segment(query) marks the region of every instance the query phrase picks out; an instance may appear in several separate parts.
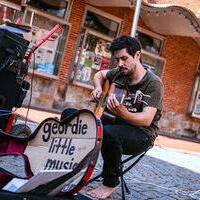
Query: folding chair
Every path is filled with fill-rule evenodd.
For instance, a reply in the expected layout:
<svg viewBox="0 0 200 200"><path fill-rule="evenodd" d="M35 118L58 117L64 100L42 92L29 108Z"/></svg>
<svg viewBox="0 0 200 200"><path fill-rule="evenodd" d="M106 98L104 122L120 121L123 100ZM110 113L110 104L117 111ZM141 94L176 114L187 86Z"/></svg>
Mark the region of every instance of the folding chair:
<svg viewBox="0 0 200 200"><path fill-rule="evenodd" d="M133 154L134 155L131 155L127 158L121 161L120 170L121 189L122 193L122 198L123 200L127 199L125 197L125 189L127 193L130 194L130 190L129 190L127 185L124 179L124 176L123 175L133 168L140 160L142 158L143 158L147 151L153 147L154 146L149 146L151 147L148 147L145 151ZM102 174L100 174L90 179L87 183L87 185L92 182L95 181L101 181L100 179L102 176ZM125 169L124 170L124 165L130 161L132 161L132 163ZM137 157L137 156L139 157L135 160L133 159Z"/></svg>
<svg viewBox="0 0 200 200"><path fill-rule="evenodd" d="M7 148L4 148L5 152L0 152L0 178L1 186L4 190L13 191L22 194L40 195L44 196L48 195L53 196L70 196L76 193L82 189L90 178L97 160L101 146L102 136L102 126L101 122L92 111L85 109L78 111L61 121L54 118L48 118L43 121L31 135L25 138L14 136L0 132L0 141L6 142L8 143ZM20 187L15 185L18 180L15 178L26 179ZM15 167L13 167L17 158L19 161ZM16 188L12 190L14 185Z"/></svg>

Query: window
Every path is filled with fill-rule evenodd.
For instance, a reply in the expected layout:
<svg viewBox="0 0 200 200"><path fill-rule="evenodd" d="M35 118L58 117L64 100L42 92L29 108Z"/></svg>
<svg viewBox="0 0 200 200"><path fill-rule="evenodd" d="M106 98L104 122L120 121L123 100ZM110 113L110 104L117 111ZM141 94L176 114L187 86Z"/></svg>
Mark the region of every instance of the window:
<svg viewBox="0 0 200 200"><path fill-rule="evenodd" d="M162 77L163 72L165 64L165 59L161 57L151 55L150 53L143 51L142 52L142 63L144 68L150 71L160 77Z"/></svg>
<svg viewBox="0 0 200 200"><path fill-rule="evenodd" d="M81 50L81 53L78 59L77 67L76 71L75 80L89 85L93 85L93 80L94 74L100 70L102 70L109 69L111 58L111 53L109 49L111 42L90 33L86 33L84 42L82 43L82 47L79 51Z"/></svg>
<svg viewBox="0 0 200 200"><path fill-rule="evenodd" d="M200 57L199 60L197 67L197 72L200 73Z"/></svg>
<svg viewBox="0 0 200 200"><path fill-rule="evenodd" d="M95 30L112 37L116 37L119 25L120 24L107 18L90 11L87 11L86 17L85 20L84 26Z"/></svg>
<svg viewBox="0 0 200 200"><path fill-rule="evenodd" d="M27 7L27 11L24 17L24 24L26 25L30 25L32 28L30 42L31 40L30 47L34 46L40 42L44 37L45 36L54 28L56 24L58 24L62 25L63 30L63 35L58 40L54 41L47 41L40 46L35 52L35 61L33 55L32 57L30 65L31 68L35 67L36 70L40 73L46 74L49 75L56 75L56 77L59 73L60 66L61 66L64 53L65 49L66 41L68 37L69 29L69 25L59 23L59 21L53 20L56 18L50 19L53 17L45 15L41 15L41 12L37 12L36 10L30 10ZM58 36L59 32L57 34L57 32L53 34L54 38Z"/></svg>
<svg viewBox="0 0 200 200"><path fill-rule="evenodd" d="M194 79L193 87L188 107L188 113L192 115L192 117L199 118L200 120L200 73L199 68L200 64L200 60L199 58L199 62L197 66L197 72Z"/></svg>
<svg viewBox="0 0 200 200"><path fill-rule="evenodd" d="M195 103L195 105L192 115L195 117L200 118L200 90L199 88L197 95Z"/></svg>
<svg viewBox="0 0 200 200"><path fill-rule="evenodd" d="M146 34L141 32L137 32L137 36L139 40L141 43L141 45L143 49L156 54L160 54L162 45L162 41L158 39L152 37Z"/></svg>
<svg viewBox="0 0 200 200"><path fill-rule="evenodd" d="M68 2L64 0L26 0L25 3L32 6L33 7L43 11L48 12L48 13L58 17L64 18L66 14L68 6Z"/></svg>
<svg viewBox="0 0 200 200"><path fill-rule="evenodd" d="M95 8L88 6L83 20L82 31L80 35L79 34L79 39L76 50L76 55L73 64L71 75L71 79L73 79L73 83L77 85L92 89L93 87L93 78L96 72L110 68L112 61L112 55L109 49L112 41L118 35L120 25L122 20L116 17Z"/></svg>
<svg viewBox="0 0 200 200"><path fill-rule="evenodd" d="M164 37L147 30L140 27L138 27L136 35L137 39L140 41L142 49L142 63L144 68L159 76L160 77L162 77L163 72L166 60L159 55L161 55L164 43Z"/></svg>
<svg viewBox="0 0 200 200"><path fill-rule="evenodd" d="M142 47L142 49L155 54L160 55L162 54L162 50L164 45L164 39L163 37L152 32L146 30L140 27L138 27L138 32L137 30L136 36L140 42Z"/></svg>
<svg viewBox="0 0 200 200"><path fill-rule="evenodd" d="M11 4L5 5L7 4L0 3L0 20L1 18L4 22L8 22L15 23L18 17L20 17L21 12L20 11L20 7L16 6L18 5Z"/></svg>
<svg viewBox="0 0 200 200"><path fill-rule="evenodd" d="M200 84L199 86L200 82L200 78L199 74L196 74L194 81L192 92L189 103L188 109L188 113L192 115L192 117L199 118L200 118Z"/></svg>

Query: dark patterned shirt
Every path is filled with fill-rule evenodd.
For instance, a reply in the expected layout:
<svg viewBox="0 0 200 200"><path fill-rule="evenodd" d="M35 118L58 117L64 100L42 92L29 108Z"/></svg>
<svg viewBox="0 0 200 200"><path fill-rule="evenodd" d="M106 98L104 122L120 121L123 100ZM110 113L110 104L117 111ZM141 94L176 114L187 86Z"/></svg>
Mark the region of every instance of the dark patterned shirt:
<svg viewBox="0 0 200 200"><path fill-rule="evenodd" d="M144 95L142 100L146 102L141 104L140 107L137 112L141 112L145 106L153 107L157 108L157 111L152 122L150 126L140 126L139 128L141 129L148 134L152 141L153 142L157 136L158 129L158 122L160 119L162 114L162 110L163 100L164 90L163 85L159 77L152 73L148 71L146 73L142 79L138 83L134 84L131 83L128 77L123 75L119 70L120 69L116 68L109 71L108 71L106 75L110 83L114 82L115 83L124 88L127 90L128 94L135 94L137 90L140 90L143 94L151 96L149 97L145 97Z"/></svg>

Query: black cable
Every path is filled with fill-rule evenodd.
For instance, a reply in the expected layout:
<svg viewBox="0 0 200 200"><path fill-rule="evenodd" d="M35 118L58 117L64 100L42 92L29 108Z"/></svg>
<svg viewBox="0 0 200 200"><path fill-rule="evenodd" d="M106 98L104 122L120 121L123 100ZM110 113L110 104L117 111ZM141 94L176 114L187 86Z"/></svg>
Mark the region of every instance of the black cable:
<svg viewBox="0 0 200 200"><path fill-rule="evenodd" d="M30 93L30 97L27 110L25 121L25 127L26 127L28 116L29 111L31 103L32 97L32 92L33 86L32 88L33 84L33 82L35 67L35 52L33 52L33 70L31 78Z"/></svg>

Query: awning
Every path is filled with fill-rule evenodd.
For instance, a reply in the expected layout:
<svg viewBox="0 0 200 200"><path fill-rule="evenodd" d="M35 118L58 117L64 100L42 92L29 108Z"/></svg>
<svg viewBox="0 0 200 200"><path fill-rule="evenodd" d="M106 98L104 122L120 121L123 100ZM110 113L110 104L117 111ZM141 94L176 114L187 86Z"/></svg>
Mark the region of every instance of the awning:
<svg viewBox="0 0 200 200"><path fill-rule="evenodd" d="M198 43L200 47L200 19L190 10L186 8L179 5L171 4L148 4L143 1L141 7L140 16L144 22L146 26L147 26L152 30L157 33L164 35L169 35L186 36L194 38ZM136 0L100 0L87 0L85 1L91 5L103 7L127 7L132 8L134 9L136 4Z"/></svg>
<svg viewBox="0 0 200 200"><path fill-rule="evenodd" d="M152 30L160 34L167 35L188 36L194 38L198 43L200 47L200 21L193 12L188 9L187 8L176 5L168 4L156 4L150 5L143 2L140 14L140 16L143 20L146 25Z"/></svg>

